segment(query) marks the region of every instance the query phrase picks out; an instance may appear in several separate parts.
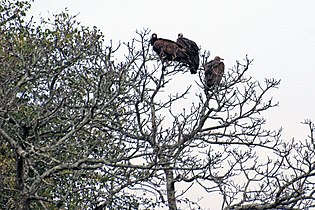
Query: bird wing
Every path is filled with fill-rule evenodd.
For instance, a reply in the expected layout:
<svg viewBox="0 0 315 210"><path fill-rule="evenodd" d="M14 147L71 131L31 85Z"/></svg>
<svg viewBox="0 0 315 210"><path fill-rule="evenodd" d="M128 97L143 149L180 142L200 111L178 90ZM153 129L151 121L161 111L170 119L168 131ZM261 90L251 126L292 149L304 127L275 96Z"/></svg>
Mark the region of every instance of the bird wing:
<svg viewBox="0 0 315 210"><path fill-rule="evenodd" d="M225 66L223 62L218 61L214 60L212 60L206 64L205 67L205 83L207 87L210 87L214 85L218 85L220 82L223 76Z"/></svg>
<svg viewBox="0 0 315 210"><path fill-rule="evenodd" d="M181 46L177 43L173 41L165 39L159 39L155 41L153 45L153 49L158 55L164 59L171 61L175 60L176 61L187 63L188 57L189 57L186 52L186 49Z"/></svg>
<svg viewBox="0 0 315 210"><path fill-rule="evenodd" d="M195 42L186 38L185 38L181 37L183 38L178 38L177 41L177 43L184 47L184 48L189 49L190 52L195 54L199 54L199 48Z"/></svg>

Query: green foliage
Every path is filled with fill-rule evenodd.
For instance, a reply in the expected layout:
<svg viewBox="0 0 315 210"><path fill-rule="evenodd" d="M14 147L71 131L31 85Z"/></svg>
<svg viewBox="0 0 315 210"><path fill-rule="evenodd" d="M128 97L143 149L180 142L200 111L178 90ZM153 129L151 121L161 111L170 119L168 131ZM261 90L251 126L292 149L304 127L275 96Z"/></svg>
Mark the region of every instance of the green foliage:
<svg viewBox="0 0 315 210"><path fill-rule="evenodd" d="M118 81L122 74L119 70L112 69L110 59L111 47L103 47L103 34L96 28L89 28L82 26L76 21L75 17L63 12L47 20L42 19L40 24L24 20L25 12L30 6L29 2L15 1L1 1L0 57L2 64L0 74L0 97L1 129L2 133L8 136L9 140L1 135L1 176L2 180L1 187L5 191L0 197L2 208L18 208L18 206L26 206L40 209L44 206L58 209L61 205L70 209L85 208L92 206L91 202L95 199L95 191L88 188L98 185L99 177L93 170L82 173L76 172L81 166L72 164L82 158L87 158L91 154L103 158L103 149L99 149L99 145L109 145L106 132L99 133L99 137L95 139L91 134L95 125L91 124L87 125L93 117L95 111L109 113L108 107L113 107L117 111L122 110L121 105L113 98L115 93L114 89L120 89ZM22 176L17 184L17 160L15 154L17 150L23 151L25 155L20 163ZM24 185L21 189L16 189L19 184Z"/></svg>

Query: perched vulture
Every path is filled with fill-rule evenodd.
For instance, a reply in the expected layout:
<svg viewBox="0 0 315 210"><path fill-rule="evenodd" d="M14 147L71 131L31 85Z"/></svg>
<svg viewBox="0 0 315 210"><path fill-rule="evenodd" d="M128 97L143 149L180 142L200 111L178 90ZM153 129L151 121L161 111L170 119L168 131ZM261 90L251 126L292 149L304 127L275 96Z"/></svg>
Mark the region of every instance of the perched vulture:
<svg viewBox="0 0 315 210"><path fill-rule="evenodd" d="M197 70L199 66L199 48L195 42L184 37L182 33L179 33L178 36L177 43L179 44L186 49L186 53L188 54L189 58L189 66L192 74L198 73L197 72Z"/></svg>
<svg viewBox="0 0 315 210"><path fill-rule="evenodd" d="M186 64L190 67L190 57L186 51L187 51L183 46L171 40L161 38L157 38L157 34L153 33L151 38L150 43L153 47L153 49L158 55L162 61L162 62L167 61L177 61ZM195 72L190 69L191 73Z"/></svg>
<svg viewBox="0 0 315 210"><path fill-rule="evenodd" d="M225 67L224 63L220 60L224 60L225 59L218 57L220 56L216 56L214 59L204 65L205 71L205 84L207 88L210 88L214 86L219 84L223 76L224 71Z"/></svg>

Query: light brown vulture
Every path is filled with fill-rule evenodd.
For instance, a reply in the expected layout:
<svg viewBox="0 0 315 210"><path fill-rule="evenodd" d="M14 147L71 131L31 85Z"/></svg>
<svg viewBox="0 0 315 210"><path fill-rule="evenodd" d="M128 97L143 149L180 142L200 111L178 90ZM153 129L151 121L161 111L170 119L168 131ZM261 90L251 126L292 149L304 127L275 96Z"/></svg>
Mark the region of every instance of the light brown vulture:
<svg viewBox="0 0 315 210"><path fill-rule="evenodd" d="M186 53L188 54L189 58L189 66L192 74L198 73L197 72L199 65L199 48L195 42L184 37L182 33L180 33L178 34L177 43L179 44L186 49Z"/></svg>
<svg viewBox="0 0 315 210"><path fill-rule="evenodd" d="M150 43L153 47L153 49L158 55L162 61L162 62L169 61L177 61L185 64L189 66L190 66L190 58L188 54L186 49L181 45L171 40L161 38L157 38L157 34L153 33L151 38ZM190 69L192 74L193 73L192 69Z"/></svg>
<svg viewBox="0 0 315 210"><path fill-rule="evenodd" d="M207 88L210 88L214 86L219 85L222 79L224 72L225 66L223 62L220 60L224 60L225 59L218 57L220 56L216 56L214 59L204 65L205 71L205 81L204 81Z"/></svg>

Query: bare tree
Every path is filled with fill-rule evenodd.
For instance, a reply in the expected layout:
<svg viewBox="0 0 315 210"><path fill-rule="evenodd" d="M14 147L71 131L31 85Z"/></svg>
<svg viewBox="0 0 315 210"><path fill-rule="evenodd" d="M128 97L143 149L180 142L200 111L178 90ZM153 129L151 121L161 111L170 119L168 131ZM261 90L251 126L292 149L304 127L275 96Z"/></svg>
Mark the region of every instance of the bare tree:
<svg viewBox="0 0 315 210"><path fill-rule="evenodd" d="M4 11L1 15L1 49L0 57L2 64L0 75L0 149L1 189L0 202L2 209L113 209L126 208L131 209L165 207L174 210L186 205L192 208L201 208L198 202L190 199L186 193L192 186L200 186L207 192L207 196L220 195L222 199L222 209L299 209L314 206L314 124L309 120L304 123L309 126L310 134L305 141L286 141L281 138L281 130L271 131L264 128L266 122L262 113L278 105L268 96L271 90L278 87L279 81L267 78L264 82L256 81L248 75L252 60L247 57L226 70L222 83L208 91L203 84L204 73L202 67L194 82L176 91L178 79L189 71L187 67L175 62L162 65L157 55L153 52L149 43L150 31L145 29L137 32L136 39L115 46L104 42L102 33L96 28L86 28L76 22L75 17L64 13L54 16L53 20L42 20L39 25L22 17L30 6L27 2L2 2ZM202 64L206 64L210 54L206 51L202 56ZM182 191L177 190L183 183L190 185ZM125 56L119 58L117 51L123 51Z"/></svg>

